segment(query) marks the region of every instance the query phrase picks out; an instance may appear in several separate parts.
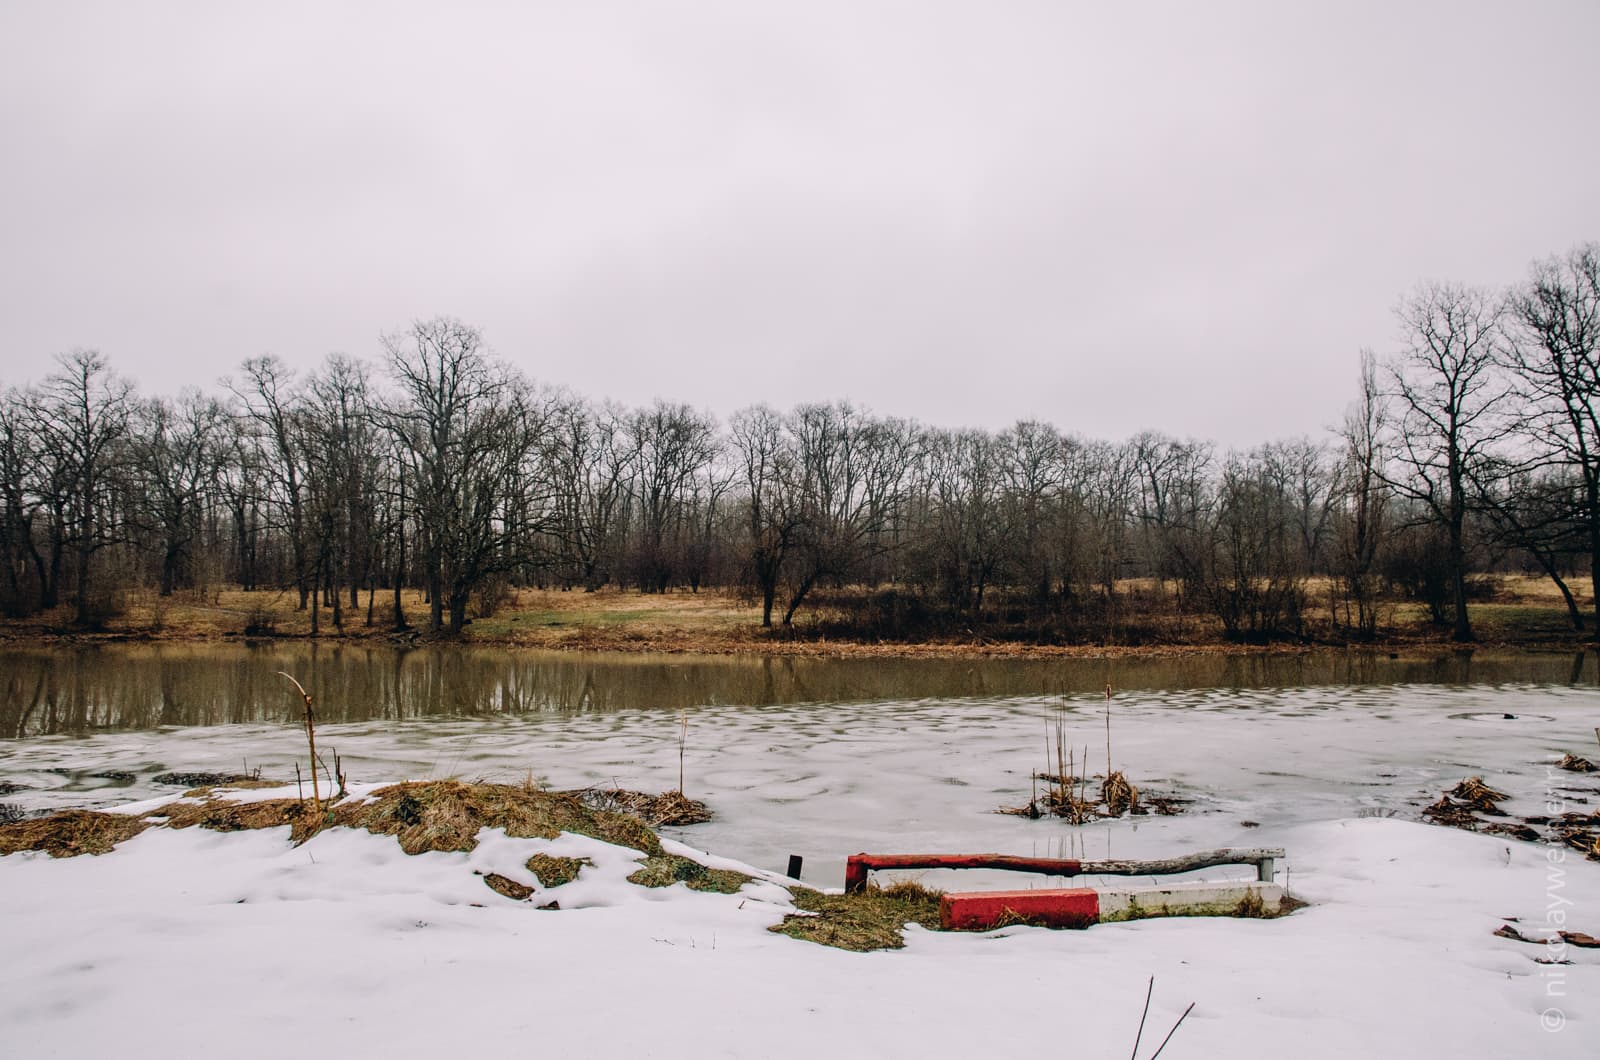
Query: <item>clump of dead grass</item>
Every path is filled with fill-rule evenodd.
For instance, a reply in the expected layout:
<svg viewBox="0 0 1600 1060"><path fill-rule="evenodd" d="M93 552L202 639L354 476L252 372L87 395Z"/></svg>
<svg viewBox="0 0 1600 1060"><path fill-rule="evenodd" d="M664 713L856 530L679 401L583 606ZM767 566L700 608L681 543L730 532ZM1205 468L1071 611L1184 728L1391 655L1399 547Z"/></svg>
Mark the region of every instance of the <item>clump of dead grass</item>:
<svg viewBox="0 0 1600 1060"><path fill-rule="evenodd" d="M530 785L469 784L454 780L400 783L373 791L368 801L340 803L329 810L327 823L396 836L405 852L414 854L426 851L470 851L476 844L476 836L481 828L500 828L510 837L555 839L563 832L572 832L653 855L661 854L660 841L649 828L631 817L591 808L570 793L546 791Z"/></svg>
<svg viewBox="0 0 1600 1060"><path fill-rule="evenodd" d="M671 791L655 794L618 788L588 788L568 792L595 809L635 817L650 827L681 826L702 823L711 820L712 815L704 802L689 798L680 791Z"/></svg>
<svg viewBox="0 0 1600 1060"><path fill-rule="evenodd" d="M904 946L903 929L906 924L915 923L932 930L940 928L939 909L942 892L924 887L914 882L901 882L885 887L870 886L855 894L828 894L803 887L791 887L792 903L804 913L790 915L769 930L795 938L856 952L900 948Z"/></svg>
<svg viewBox="0 0 1600 1060"><path fill-rule="evenodd" d="M1479 776L1473 776L1462 781L1447 793L1451 796L1472 809L1494 815L1503 815L1496 803L1509 797L1506 794L1487 786Z"/></svg>
<svg viewBox="0 0 1600 1060"><path fill-rule="evenodd" d="M1596 766L1589 760L1569 753L1564 755L1557 764L1557 768L1570 772L1583 773L1596 772Z"/></svg>
<svg viewBox="0 0 1600 1060"><path fill-rule="evenodd" d="M1440 824L1476 831L1482 823L1477 814L1502 817L1507 815L1498 807L1498 802L1507 798L1505 794L1487 786L1479 776L1473 776L1460 782L1423 811L1423 817Z"/></svg>
<svg viewBox="0 0 1600 1060"><path fill-rule="evenodd" d="M590 859L557 856L544 854L535 854L527 860L526 867L547 889L561 886L577 878L582 868L593 864Z"/></svg>
<svg viewBox="0 0 1600 1060"><path fill-rule="evenodd" d="M1129 782L1121 771L1114 771L1107 776L1102 784L1101 801L1111 816L1119 817L1126 813L1137 809L1139 800L1139 790Z"/></svg>
<svg viewBox="0 0 1600 1060"><path fill-rule="evenodd" d="M690 859L675 855L660 854L646 858L640 868L628 877L628 881L637 885L652 888L669 887L680 881L693 890L729 894L736 892L753 877L731 870L712 869Z"/></svg>
<svg viewBox="0 0 1600 1060"><path fill-rule="evenodd" d="M97 855L109 852L116 844L136 836L151 824L133 816L84 810L65 810L43 817L26 819L0 825L0 855L26 851L44 851L53 857L69 857L86 854Z"/></svg>

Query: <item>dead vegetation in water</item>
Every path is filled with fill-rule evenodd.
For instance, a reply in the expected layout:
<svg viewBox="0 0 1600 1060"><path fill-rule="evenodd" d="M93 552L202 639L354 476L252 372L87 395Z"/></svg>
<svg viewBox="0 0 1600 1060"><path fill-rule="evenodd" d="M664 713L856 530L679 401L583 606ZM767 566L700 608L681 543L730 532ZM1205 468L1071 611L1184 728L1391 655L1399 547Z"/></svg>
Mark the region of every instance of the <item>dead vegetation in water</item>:
<svg viewBox="0 0 1600 1060"><path fill-rule="evenodd" d="M1474 776L1464 780L1449 791L1448 795L1462 805L1481 812L1496 816L1504 816L1504 811L1500 810L1497 803L1508 798L1506 794L1484 784L1481 777Z"/></svg>
<svg viewBox="0 0 1600 1060"><path fill-rule="evenodd" d="M652 828L693 825L711 820L712 814L704 802L687 797L680 791L670 791L657 794L618 788L596 788L592 787L568 792L590 807L607 812L623 814L636 818Z"/></svg>
<svg viewBox="0 0 1600 1060"><path fill-rule="evenodd" d="M29 818L0 825L0 856L25 851L43 851L56 858L105 854L117 844L133 837L150 827L150 823L133 816L85 810L65 810L43 817Z"/></svg>
<svg viewBox="0 0 1600 1060"><path fill-rule="evenodd" d="M1577 773L1591 773L1596 771L1596 767L1590 760L1571 754L1566 754L1557 762L1557 768L1565 771Z"/></svg>
<svg viewBox="0 0 1600 1060"><path fill-rule="evenodd" d="M280 782L262 780L259 769L248 773L232 773L197 771L170 771L157 774L151 778L153 783L191 789L220 787L256 787L277 786Z"/></svg>
<svg viewBox="0 0 1600 1060"><path fill-rule="evenodd" d="M1505 794L1487 786L1479 776L1473 776L1465 779L1440 797L1438 801L1423 810L1423 817L1440 824L1475 831L1486 822L1479 821L1478 814L1500 817L1508 816L1498 807L1498 802L1507 798Z"/></svg>
<svg viewBox="0 0 1600 1060"><path fill-rule="evenodd" d="M1152 812L1165 816L1182 813L1189 800L1169 795L1144 794L1112 763L1111 726L1112 687L1108 684L1105 690L1105 718L1106 770L1092 787L1088 771L1088 747L1075 748L1067 738L1068 713L1066 700L1057 701L1046 721L1046 770L1033 773L1034 795L1025 805L1001 807L999 813L1030 818L1057 817L1077 826L1101 819L1148 815Z"/></svg>
<svg viewBox="0 0 1600 1060"><path fill-rule="evenodd" d="M899 882L883 888L872 885L854 894L828 894L804 887L791 887L792 901L800 913L787 915L782 922L768 929L774 932L832 947L859 952L900 948L904 946L903 927L913 923L935 931L940 925L939 909L942 892L924 887L914 882Z"/></svg>
<svg viewBox="0 0 1600 1060"><path fill-rule="evenodd" d="M752 877L732 870L712 869L690 859L675 855L660 854L646 858L642 866L628 877L629 882L648 888L668 887L681 882L692 890L728 894L736 892L746 883L751 881Z"/></svg>
<svg viewBox="0 0 1600 1060"><path fill-rule="evenodd" d="M1509 796L1487 786L1480 777L1468 777L1421 811L1423 818L1437 824L1512 838L1521 841L1559 844L1578 851L1593 860L1600 860L1600 813L1569 812L1526 816L1519 819L1510 816L1498 804ZM1483 820L1484 816L1505 820Z"/></svg>

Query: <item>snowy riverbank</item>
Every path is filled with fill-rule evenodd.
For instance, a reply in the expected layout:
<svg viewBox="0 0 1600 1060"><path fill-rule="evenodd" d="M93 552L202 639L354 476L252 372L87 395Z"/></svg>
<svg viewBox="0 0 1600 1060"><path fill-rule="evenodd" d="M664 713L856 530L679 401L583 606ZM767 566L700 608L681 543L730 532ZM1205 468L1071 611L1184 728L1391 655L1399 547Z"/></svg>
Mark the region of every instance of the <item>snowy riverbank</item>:
<svg viewBox="0 0 1600 1060"><path fill-rule="evenodd" d="M759 880L733 896L628 885L638 854L582 836L516 840L486 830L473 852L405 855L393 837L337 828L292 847L286 828L237 833L154 828L103 856L62 859L23 853L0 859L0 936L8 940L0 977L0 1054L9 1056L278 1057L303 1050L337 1056L429 1057L535 1051L567 1056L958 1056L983 1052L1121 1055L1131 1048L1148 976L1157 976L1150 1026L1164 1032L1191 1000L1196 1007L1164 1055L1198 1057L1237 1052L1247 1042L1290 1056L1592 1056L1600 1026L1600 951L1566 948L1571 965L1539 965L1546 949L1493 936L1505 916L1541 936L1558 909L1568 929L1600 928L1600 865L1553 849L1386 818L1313 823L1286 830L1294 892L1314 905L1281 920L1153 920L1064 933L1016 927L991 935L951 935L909 928L904 951L844 954L766 931L792 910L781 887ZM578 880L536 898L559 898L559 912L495 895L474 872L526 877L523 861L538 851L593 860Z"/></svg>

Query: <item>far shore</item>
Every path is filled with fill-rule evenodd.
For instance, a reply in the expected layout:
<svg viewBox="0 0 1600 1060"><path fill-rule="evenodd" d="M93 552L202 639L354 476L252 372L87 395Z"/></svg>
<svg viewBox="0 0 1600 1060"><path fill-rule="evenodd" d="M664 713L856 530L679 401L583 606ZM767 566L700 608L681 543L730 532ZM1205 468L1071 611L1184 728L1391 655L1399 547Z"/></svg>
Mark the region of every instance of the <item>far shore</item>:
<svg viewBox="0 0 1600 1060"><path fill-rule="evenodd" d="M522 590L509 593L491 615L474 618L459 637L427 632L428 608L420 593L408 591L401 598L409 629L395 631L392 594L379 593L372 601L370 625L366 593L353 610L345 599L341 628L334 625L332 608L322 607L314 635L310 610L298 610L293 592L225 590L160 597L153 592L130 594L116 615L97 630L73 626L69 608L21 619L0 619L0 645L39 647L109 643L173 643L308 642L397 646L448 645L570 651L799 657L916 658L1117 658L1328 653L1377 653L1406 658L1434 658L1443 654L1498 651L1572 652L1594 647L1593 635L1574 632L1560 600L1533 579L1506 579L1500 596L1471 609L1478 639L1469 644L1457 644L1409 603L1393 603L1376 639L1351 639L1326 621L1309 620L1307 636L1255 644L1226 639L1214 621L1196 614L1163 624L1134 620L1121 628L1082 631L1068 643L1037 643L988 628L916 640L841 634L827 615L805 614L791 627L761 627L759 604L725 591L642 593L624 590Z"/></svg>

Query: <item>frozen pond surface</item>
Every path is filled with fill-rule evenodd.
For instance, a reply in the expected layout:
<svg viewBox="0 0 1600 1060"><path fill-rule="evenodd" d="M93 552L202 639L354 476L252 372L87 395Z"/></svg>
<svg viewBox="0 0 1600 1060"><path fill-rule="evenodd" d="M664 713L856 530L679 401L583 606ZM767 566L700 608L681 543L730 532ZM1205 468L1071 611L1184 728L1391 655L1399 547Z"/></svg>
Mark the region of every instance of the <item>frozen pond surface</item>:
<svg viewBox="0 0 1600 1060"><path fill-rule="evenodd" d="M715 821L675 833L697 847L781 871L790 852L806 857L805 877L825 886L840 883L844 855L856 851L989 851L1060 856L1135 857L1222 845L1274 845L1296 824L1368 816L1409 816L1472 773L1510 793L1509 812L1536 813L1553 790L1571 802L1600 804L1600 780L1551 768L1564 751L1600 758L1594 730L1600 719L1592 658L1536 660L1548 673L1472 664L1486 680L1523 673L1524 680L1498 684L1305 684L1287 687L1167 687L1132 663L1111 667L1119 690L1111 706L1113 764L1146 792L1179 794L1196 800L1184 816L1122 819L1074 829L1054 820L1031 821L994 812L1030 798L1033 771L1044 767L1047 720L1066 698L1069 736L1099 773L1106 764L1105 698L1088 690L1104 680L1108 664L932 664L919 678L904 661L830 668L827 660L808 661L802 681L831 691L898 681L919 690L952 678L999 690L922 698L882 696L863 701L798 701L798 695L711 693L704 661L678 660L679 683L691 690L677 700L641 691L634 706L607 690L603 708L502 710L471 714L343 709L324 691L334 717L367 716L318 726L319 750L339 752L353 781L449 776L515 782L531 776L557 788L597 785L662 790L678 786L677 711L687 712L686 789L713 809ZM304 740L289 715L266 658L229 660L262 700L233 724L136 725L110 732L77 727L0 742L0 780L20 788L3 799L25 809L104 805L172 791L151 779L165 770L229 771L260 766L267 776L291 777ZM638 660L602 660L651 689L672 686L673 662L646 674ZM738 680L771 681L771 663L757 660L736 663ZM527 673L520 687L528 702L555 695ZM503 676L516 667L492 652L475 663ZM1198 674L1226 660L1188 661ZM1014 691L1032 681L1053 694ZM79 696L89 711L117 710ZM1568 672L1588 683L1558 684ZM555 669L547 680L578 680Z"/></svg>

